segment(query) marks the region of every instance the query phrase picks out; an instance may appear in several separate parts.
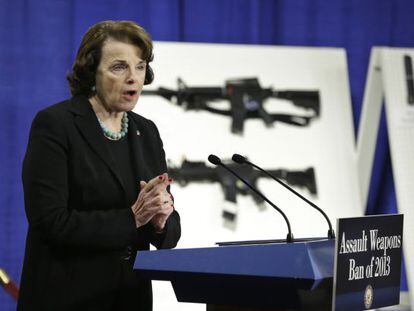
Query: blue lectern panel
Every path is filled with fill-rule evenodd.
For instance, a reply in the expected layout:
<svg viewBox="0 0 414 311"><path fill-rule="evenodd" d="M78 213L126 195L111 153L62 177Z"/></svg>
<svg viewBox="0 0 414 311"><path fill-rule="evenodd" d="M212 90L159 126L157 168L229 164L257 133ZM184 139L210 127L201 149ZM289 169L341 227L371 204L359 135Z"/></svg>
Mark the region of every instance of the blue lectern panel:
<svg viewBox="0 0 414 311"><path fill-rule="evenodd" d="M208 248L147 251L138 252L134 266L142 276L157 280L167 280L171 281L179 301L208 303L215 304L234 304L248 306L281 307L299 303L307 291L320 292L323 296L332 289L333 266L334 256L334 240L324 240L311 242L215 247Z"/></svg>
<svg viewBox="0 0 414 311"><path fill-rule="evenodd" d="M140 270L151 270L162 279L163 272L171 271L177 273L182 272L224 274L286 278L296 278L317 280L321 278L332 277L333 269L333 263L334 241L319 241L315 242L284 244L238 246L186 249L147 251L138 252L134 268Z"/></svg>

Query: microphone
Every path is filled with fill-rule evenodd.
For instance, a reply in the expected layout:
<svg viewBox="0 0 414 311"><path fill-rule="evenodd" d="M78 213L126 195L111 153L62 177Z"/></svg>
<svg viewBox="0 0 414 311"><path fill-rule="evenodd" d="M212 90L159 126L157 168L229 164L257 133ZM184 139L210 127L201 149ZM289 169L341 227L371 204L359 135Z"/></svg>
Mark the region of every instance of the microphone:
<svg viewBox="0 0 414 311"><path fill-rule="evenodd" d="M324 211L319 207L315 204L304 197L286 184L282 181L271 174L248 160L245 157L238 154L233 154L232 159L235 162L239 164L246 164L250 165L266 174L268 176L276 181L290 191L310 205L317 210L323 215L327 222L329 227L328 234L328 238L330 239L334 239L335 237L335 233L332 227L332 225L328 217Z"/></svg>
<svg viewBox="0 0 414 311"><path fill-rule="evenodd" d="M238 178L240 180L249 188L258 195L280 213L283 217L284 218L288 228L288 232L286 240L288 243L293 242L294 239L291 230L290 222L284 212L273 203L258 190L256 189L251 185L246 180L241 177L233 170L223 163L222 162L220 158L212 154L211 153L208 157L208 161L213 164L222 167Z"/></svg>

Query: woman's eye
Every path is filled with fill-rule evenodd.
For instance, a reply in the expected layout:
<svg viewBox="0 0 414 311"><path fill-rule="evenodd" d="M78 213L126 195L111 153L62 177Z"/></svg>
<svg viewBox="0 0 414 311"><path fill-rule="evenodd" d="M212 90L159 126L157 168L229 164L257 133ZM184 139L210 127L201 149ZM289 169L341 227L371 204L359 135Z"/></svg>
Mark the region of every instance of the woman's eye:
<svg viewBox="0 0 414 311"><path fill-rule="evenodd" d="M120 65L116 65L112 67L112 70L117 71L121 71L125 69L125 65L119 64Z"/></svg>
<svg viewBox="0 0 414 311"><path fill-rule="evenodd" d="M144 65L139 65L138 64L137 69L143 71L141 70L145 70L146 66L143 64Z"/></svg>

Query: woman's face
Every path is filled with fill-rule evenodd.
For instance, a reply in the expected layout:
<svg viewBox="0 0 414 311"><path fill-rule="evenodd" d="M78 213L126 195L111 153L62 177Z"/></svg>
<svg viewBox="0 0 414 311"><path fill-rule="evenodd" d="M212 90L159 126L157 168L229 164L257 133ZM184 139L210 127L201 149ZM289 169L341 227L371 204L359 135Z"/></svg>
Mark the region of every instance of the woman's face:
<svg viewBox="0 0 414 311"><path fill-rule="evenodd" d="M109 39L103 44L100 63L99 63L96 74L96 93L93 97L107 110L111 112L119 112L132 110L136 104L144 83L146 70L146 62L141 59L142 53L140 48L131 44Z"/></svg>

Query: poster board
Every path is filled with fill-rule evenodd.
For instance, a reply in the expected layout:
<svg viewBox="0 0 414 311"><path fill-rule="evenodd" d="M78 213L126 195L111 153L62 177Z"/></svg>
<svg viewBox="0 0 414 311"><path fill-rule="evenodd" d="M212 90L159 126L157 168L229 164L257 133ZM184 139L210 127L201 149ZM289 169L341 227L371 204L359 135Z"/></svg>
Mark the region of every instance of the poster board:
<svg viewBox="0 0 414 311"><path fill-rule="evenodd" d="M363 206L366 205L374 155L381 110L383 103L385 104L385 110L394 182L395 186L398 212L404 215L404 238L403 249L405 260L408 286L411 291L410 296L411 306L414 302L414 294L412 290L414 286L414 249L408 245L412 244L414 236L413 228L414 224L414 197L412 193L414 186L414 105L409 97L411 92L409 86L412 81L408 83L410 73L406 71L405 57L409 56L413 61L414 57L414 49L402 48L374 47L371 52L367 81L364 98L357 149L358 155L358 169L361 188L361 195Z"/></svg>

